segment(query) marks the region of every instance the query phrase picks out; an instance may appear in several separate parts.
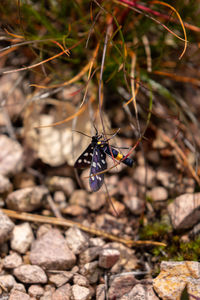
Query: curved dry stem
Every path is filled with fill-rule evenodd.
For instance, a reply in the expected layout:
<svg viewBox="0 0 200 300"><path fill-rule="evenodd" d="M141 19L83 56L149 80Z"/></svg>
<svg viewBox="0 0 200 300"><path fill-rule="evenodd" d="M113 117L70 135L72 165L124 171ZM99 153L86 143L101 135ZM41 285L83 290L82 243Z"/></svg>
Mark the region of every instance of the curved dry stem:
<svg viewBox="0 0 200 300"><path fill-rule="evenodd" d="M147 246L161 246L166 247L166 244L161 242L149 241L140 241L128 240L105 232L94 228L87 227L77 222L72 221L67 219L61 219L53 217L42 216L34 214L26 213L22 212L18 212L11 210L5 209L1 209L6 215L12 218L22 220L34 222L39 223L44 223L56 225L66 227L70 227L75 226L84 231L97 236L103 237L110 240L122 243L128 246L128 247Z"/></svg>
<svg viewBox="0 0 200 300"><path fill-rule="evenodd" d="M179 57L180 60L183 56L186 50L187 46L187 36L184 24L180 15L176 9L174 7L167 3L161 1L155 0L153 0L152 3L159 4L164 5L162 6L166 6L168 7L175 12L179 20L182 27L185 39L184 49L183 50L180 56Z"/></svg>

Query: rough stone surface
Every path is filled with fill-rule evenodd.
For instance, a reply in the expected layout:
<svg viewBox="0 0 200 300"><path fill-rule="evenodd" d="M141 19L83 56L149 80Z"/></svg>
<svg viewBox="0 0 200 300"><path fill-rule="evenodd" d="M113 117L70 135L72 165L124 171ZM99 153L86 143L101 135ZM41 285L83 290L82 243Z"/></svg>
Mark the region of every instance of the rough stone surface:
<svg viewBox="0 0 200 300"><path fill-rule="evenodd" d="M88 198L88 207L93 211L97 211L103 206L106 204L106 197L105 193L101 192L97 192L97 193L90 194Z"/></svg>
<svg viewBox="0 0 200 300"><path fill-rule="evenodd" d="M118 187L119 193L123 195L124 196L136 196L137 194L137 188L134 184L134 182L132 178L128 177L125 177L121 179L118 183Z"/></svg>
<svg viewBox="0 0 200 300"><path fill-rule="evenodd" d="M23 292L17 290L13 290L10 295L9 300L30 300L30 296L27 294Z"/></svg>
<svg viewBox="0 0 200 300"><path fill-rule="evenodd" d="M93 247L86 249L86 250L81 253L80 252L79 259L80 265L81 265L85 264L94 260L98 257L101 250L101 247Z"/></svg>
<svg viewBox="0 0 200 300"><path fill-rule="evenodd" d="M89 281L92 284L96 283L98 280L100 273L100 269L98 267L98 262L96 261L92 262L91 262L84 265L80 270L81 275L85 276Z"/></svg>
<svg viewBox="0 0 200 300"><path fill-rule="evenodd" d="M153 280L153 286L158 296L164 300L168 300L181 299L181 295L185 287L187 286L187 290L190 295L191 293L191 299L198 299L200 296L200 263L191 261L175 262L167 262L163 261L161 264L161 271L159 275Z"/></svg>
<svg viewBox="0 0 200 300"><path fill-rule="evenodd" d="M43 269L38 266L34 265L22 265L16 268L15 268L13 273L16 278L20 281L24 283L39 283L43 284L47 282L47 277Z"/></svg>
<svg viewBox="0 0 200 300"><path fill-rule="evenodd" d="M190 228L198 222L200 221L200 216L199 212L200 208L200 193L197 193L193 194L184 194L176 198L173 202L169 204L168 209L169 214L172 222L173 227L176 229L185 229Z"/></svg>
<svg viewBox="0 0 200 300"><path fill-rule="evenodd" d="M46 284L44 288L45 290L43 296L40 297L40 300L52 300L52 296L55 291L55 287L53 285L47 284L47 286Z"/></svg>
<svg viewBox="0 0 200 300"><path fill-rule="evenodd" d="M0 244L2 244L10 238L12 231L14 227L14 223L9 219L10 218L6 216L8 215L5 215L0 209Z"/></svg>
<svg viewBox="0 0 200 300"><path fill-rule="evenodd" d="M103 239L99 238L91 238L90 237L89 242L90 247L103 247L105 245L105 241Z"/></svg>
<svg viewBox="0 0 200 300"><path fill-rule="evenodd" d="M68 206L63 209L62 208L62 213L65 214L66 214L76 217L74 216L86 215L88 212L89 211L85 208L78 205L68 205Z"/></svg>
<svg viewBox="0 0 200 300"><path fill-rule="evenodd" d="M89 282L86 277L83 276L79 274L75 274L73 278L73 281L75 285L78 284L76 285L88 287L89 286Z"/></svg>
<svg viewBox="0 0 200 300"><path fill-rule="evenodd" d="M26 222L15 226L12 233L11 244L11 248L16 251L22 254L26 253L26 251L30 248L32 241L33 243L34 237L33 232L31 227L29 223Z"/></svg>
<svg viewBox="0 0 200 300"><path fill-rule="evenodd" d="M149 168L145 168L145 166L140 166L136 168L134 172L134 177L135 181L142 185L148 184L147 185L148 187L152 187L154 185L156 177L156 173L153 169Z"/></svg>
<svg viewBox="0 0 200 300"><path fill-rule="evenodd" d="M74 300L86 300L91 299L90 290L88 288L81 286L77 285L73 285L72 288L72 296Z"/></svg>
<svg viewBox="0 0 200 300"><path fill-rule="evenodd" d="M159 299L156 295L153 290L152 285L148 285L136 284L130 292L120 298L120 300L144 300L159 300Z"/></svg>
<svg viewBox="0 0 200 300"><path fill-rule="evenodd" d="M109 289L108 294L109 299L119 299L124 295L130 292L137 282L137 281L133 275L129 274L128 275L116 276L113 280L111 284Z"/></svg>
<svg viewBox="0 0 200 300"><path fill-rule="evenodd" d="M68 247L67 243L62 235L59 230L55 229L50 229L50 230L33 243L30 254L30 260L32 264L38 265L46 269L56 269L63 270L70 269L74 266L76 259L75 255L71 251Z"/></svg>
<svg viewBox="0 0 200 300"><path fill-rule="evenodd" d="M7 178L1 174L0 175L0 194L4 194L12 191L12 187L13 187L11 183L8 178Z"/></svg>
<svg viewBox="0 0 200 300"><path fill-rule="evenodd" d="M84 249L88 247L89 243L89 239L87 234L86 234L76 227L71 227L73 228L68 229L65 234L66 234L66 240L69 247L73 252L73 253L77 254L81 253Z"/></svg>
<svg viewBox="0 0 200 300"><path fill-rule="evenodd" d="M5 257L3 264L4 268L8 269L12 269L17 267L21 265L22 263L22 259L20 255L15 252L13 253L12 253L9 255Z"/></svg>
<svg viewBox="0 0 200 300"><path fill-rule="evenodd" d="M105 284L99 284L96 289L96 300L105 300L106 294L105 292L106 290Z"/></svg>
<svg viewBox="0 0 200 300"><path fill-rule="evenodd" d="M9 194L6 200L7 208L15 210L25 212L30 212L34 210L39 208L42 204L44 197L48 194L48 190L46 187L42 186L38 186L36 187L29 187L15 191Z"/></svg>
<svg viewBox="0 0 200 300"><path fill-rule="evenodd" d="M54 273L49 273L49 276L48 277L50 282L55 284L56 287L59 287L63 285L69 281L73 276L73 273L72 272L62 271L64 272Z"/></svg>
<svg viewBox="0 0 200 300"><path fill-rule="evenodd" d="M144 201L138 197L136 196L124 196L123 201L128 208L132 213L136 215L140 215L144 210Z"/></svg>
<svg viewBox="0 0 200 300"><path fill-rule="evenodd" d="M13 276L8 274L9 275L1 275L0 278L0 286L1 286L8 291L10 291L16 283L16 282Z"/></svg>
<svg viewBox="0 0 200 300"><path fill-rule="evenodd" d="M1 148L0 157L0 174L1 174L5 176L10 176L15 174L21 171L23 167L23 150L21 146L18 142L13 140L5 135L0 135L0 150Z"/></svg>
<svg viewBox="0 0 200 300"><path fill-rule="evenodd" d="M65 203L66 199L66 197L64 193L65 192L58 190L60 191L56 191L54 194L54 198L53 196L55 202L59 204L64 203Z"/></svg>
<svg viewBox="0 0 200 300"><path fill-rule="evenodd" d="M73 192L75 188L75 186L74 182L71 178L67 177L64 177L54 176L52 177L47 179L47 185L50 191L62 191L64 192L66 196L70 196Z"/></svg>
<svg viewBox="0 0 200 300"><path fill-rule="evenodd" d="M36 285L31 285L28 289L28 293L31 297L35 297L37 299L41 297L44 293L44 289L41 285L35 284Z"/></svg>
<svg viewBox="0 0 200 300"><path fill-rule="evenodd" d="M170 182L172 181L170 180L172 180L173 183L172 176L173 172L169 171L169 169L167 169L159 168L157 173L156 178L164 187L168 188L172 188L174 184Z"/></svg>
<svg viewBox="0 0 200 300"><path fill-rule="evenodd" d="M155 187L150 191L148 192L148 196L154 200L155 201L162 201L167 200L168 196L167 190L164 187L158 186L156 187Z"/></svg>
<svg viewBox="0 0 200 300"><path fill-rule="evenodd" d="M56 290L52 295L52 299L50 300L69 300L73 299L71 297L71 288L70 284L66 284L62 286L57 289Z"/></svg>
<svg viewBox="0 0 200 300"><path fill-rule="evenodd" d="M15 283L11 291L12 292L15 290L25 293L26 293L26 290L23 284L21 283Z"/></svg>
<svg viewBox="0 0 200 300"><path fill-rule="evenodd" d="M69 200L69 203L74 205L78 205L83 207L87 207L88 197L88 193L84 190L75 190L71 196Z"/></svg>
<svg viewBox="0 0 200 300"><path fill-rule="evenodd" d="M107 243L104 247L104 249L115 249L119 251L120 252L120 256L119 260L115 263L111 270L112 273L120 273L120 270L123 268L124 271L129 272L134 269L137 268L138 262L138 260L134 253L134 250L127 247L119 243L115 242L111 243Z"/></svg>
<svg viewBox="0 0 200 300"><path fill-rule="evenodd" d="M104 249L100 252L99 259L99 266L106 269L111 268L118 260L120 256L120 252L118 250L114 249Z"/></svg>

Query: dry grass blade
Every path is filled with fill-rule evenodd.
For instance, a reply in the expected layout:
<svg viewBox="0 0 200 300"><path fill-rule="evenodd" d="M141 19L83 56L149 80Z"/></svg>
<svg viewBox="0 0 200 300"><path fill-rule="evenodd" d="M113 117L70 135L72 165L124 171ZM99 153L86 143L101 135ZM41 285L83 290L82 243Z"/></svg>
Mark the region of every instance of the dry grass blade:
<svg viewBox="0 0 200 300"><path fill-rule="evenodd" d="M106 238L110 240L122 243L130 247L143 246L161 246L165 247L166 245L165 243L150 241L139 241L127 240L116 236L94 228L87 227L77 222L65 219L58 219L60 218L42 216L28 213L21 212L17 212L12 210L4 209L2 209L2 213L3 212L8 216L12 218L22 220L40 223L46 223L65 227L69 227L76 226L80 229L86 232L99 236Z"/></svg>
<svg viewBox="0 0 200 300"><path fill-rule="evenodd" d="M168 143L171 147L175 149L175 150L181 158L182 159L184 163L187 167L191 174L198 184L199 186L200 184L200 180L199 176L198 176L193 168L189 162L186 156L174 140L170 138L161 130L159 130L158 133L162 138L164 141Z"/></svg>

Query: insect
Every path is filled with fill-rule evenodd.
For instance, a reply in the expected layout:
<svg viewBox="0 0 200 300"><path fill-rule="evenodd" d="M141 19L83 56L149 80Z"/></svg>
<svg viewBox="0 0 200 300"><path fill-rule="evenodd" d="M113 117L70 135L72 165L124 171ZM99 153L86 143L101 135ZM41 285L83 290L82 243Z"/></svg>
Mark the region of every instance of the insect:
<svg viewBox="0 0 200 300"><path fill-rule="evenodd" d="M133 165L133 160L130 158L125 158L125 156L115 149L108 144L108 138L107 140L103 139L103 135L99 135L96 131L96 135L92 137L92 141L86 149L80 156L76 161L74 165L75 168L85 168L90 166L90 176L89 181L90 187L93 192L98 191L101 187L104 181L104 173L98 174L99 173L107 169L106 155L110 155L108 156L113 157L118 161L120 161L131 168Z"/></svg>

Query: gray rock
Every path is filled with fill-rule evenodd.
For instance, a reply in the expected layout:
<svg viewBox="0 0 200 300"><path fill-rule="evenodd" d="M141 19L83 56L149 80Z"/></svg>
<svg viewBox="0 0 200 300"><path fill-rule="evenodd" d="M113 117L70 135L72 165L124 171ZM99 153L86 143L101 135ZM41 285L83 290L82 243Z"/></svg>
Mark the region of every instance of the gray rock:
<svg viewBox="0 0 200 300"><path fill-rule="evenodd" d="M100 247L90 247L92 248L88 248L84 251L80 253L79 258L80 265L82 265L92 261L96 259L97 259L102 248Z"/></svg>
<svg viewBox="0 0 200 300"><path fill-rule="evenodd" d="M7 177L6 177L1 174L0 175L0 194L5 194L6 192L6 194L12 191L13 186Z"/></svg>
<svg viewBox="0 0 200 300"><path fill-rule="evenodd" d="M120 256L120 252L116 249L112 249L107 248L109 249L103 249L100 251L99 260L99 266L106 269L111 268L118 260Z"/></svg>
<svg viewBox="0 0 200 300"><path fill-rule="evenodd" d="M4 260L3 264L4 268L9 269L13 269L21 265L22 263L22 259L20 255L15 252L13 253L12 253L4 258Z"/></svg>
<svg viewBox="0 0 200 300"><path fill-rule="evenodd" d="M62 191L64 192L66 196L70 196L73 192L75 189L75 184L73 180L71 178L67 177L54 176L50 178L48 178L46 182L49 189L49 190L54 192L57 191Z"/></svg>
<svg viewBox="0 0 200 300"><path fill-rule="evenodd" d="M40 285L36 284L35 285L31 285L28 289L28 294L32 297L36 297L34 298L39 299L42 295L43 297L44 292L44 288Z"/></svg>
<svg viewBox="0 0 200 300"><path fill-rule="evenodd" d="M32 241L33 243L34 237L33 232L31 227L29 223L26 222L15 226L13 231L12 233L11 244L11 248L16 251L23 254L30 248Z"/></svg>
<svg viewBox="0 0 200 300"><path fill-rule="evenodd" d="M13 290L10 295L9 300L30 300L30 299L29 295L23 292L17 290Z"/></svg>
<svg viewBox="0 0 200 300"><path fill-rule="evenodd" d="M98 238L90 238L89 241L89 246L92 247L103 247L105 245L105 241L103 239L96 237Z"/></svg>
<svg viewBox="0 0 200 300"><path fill-rule="evenodd" d="M147 185L148 187L152 187L155 183L156 176L156 172L152 169L148 167L149 168L145 168L145 166L138 166L134 171L134 177L135 181L142 185L148 184Z"/></svg>
<svg viewBox="0 0 200 300"><path fill-rule="evenodd" d="M163 201L168 199L168 194L167 190L163 187L159 186L152 188L152 190L148 192L148 197L152 198L155 201Z"/></svg>
<svg viewBox="0 0 200 300"><path fill-rule="evenodd" d="M55 229L50 229L50 230L33 243L30 254L30 260L32 264L38 265L46 269L50 269L63 270L70 269L74 266L76 259L75 255L71 251L68 247L67 243L62 235L59 230Z"/></svg>
<svg viewBox="0 0 200 300"><path fill-rule="evenodd" d="M106 298L106 291L105 293L106 289L105 284L99 284L96 289L96 300L105 300Z"/></svg>
<svg viewBox="0 0 200 300"><path fill-rule="evenodd" d="M52 299L50 300L68 300L72 299L71 296L71 288L70 284L66 284L62 286L57 289L56 290L52 295Z"/></svg>
<svg viewBox="0 0 200 300"><path fill-rule="evenodd" d="M87 278L79 274L75 274L73 278L73 281L75 285L83 286L88 287L89 287L89 282Z"/></svg>
<svg viewBox="0 0 200 300"><path fill-rule="evenodd" d="M49 277L49 282L54 283L56 287L59 287L65 284L73 277L73 273L72 272L62 271L64 272L55 273L55 270L53 273L49 273L48 279Z"/></svg>
<svg viewBox="0 0 200 300"><path fill-rule="evenodd" d="M0 174L4 175L5 176L10 176L15 174L21 171L23 167L23 150L21 146L18 142L13 140L9 138L5 135L0 135L0 150L1 148L0 157Z"/></svg>
<svg viewBox="0 0 200 300"><path fill-rule="evenodd" d="M97 211L103 206L106 204L106 197L105 193L101 192L97 192L97 193L90 194L88 198L88 207L93 211Z"/></svg>
<svg viewBox="0 0 200 300"><path fill-rule="evenodd" d="M69 247L73 252L73 253L77 254L81 253L84 249L88 247L89 243L89 239L88 235L81 231L79 228L75 227L72 227L68 229L65 234L66 236L66 240Z"/></svg>
<svg viewBox="0 0 200 300"><path fill-rule="evenodd" d="M2 244L10 238L12 231L14 227L14 223L9 219L10 218L6 216L8 215L5 215L0 209L0 244Z"/></svg>
<svg viewBox="0 0 200 300"><path fill-rule="evenodd" d="M168 212L170 216L172 223L173 227L176 229L186 229L191 227L200 221L200 216L199 212L200 208L200 193L196 193L194 194L184 194L176 198L173 202L168 205Z"/></svg>
<svg viewBox="0 0 200 300"><path fill-rule="evenodd" d="M52 296L55 291L55 287L51 285L47 284L46 286L45 284L45 289L44 294L41 298L40 296L40 300L52 300Z"/></svg>
<svg viewBox="0 0 200 300"><path fill-rule="evenodd" d="M153 290L153 289L152 285L148 285L136 284L130 292L120 298L120 300L133 300L131 299L138 300L143 300L141 299L148 300L159 300L159 299L155 294Z"/></svg>
<svg viewBox="0 0 200 300"><path fill-rule="evenodd" d="M8 274L9 275L0 275L0 286L1 286L7 290L8 291L10 291L16 283L16 282L13 276Z"/></svg>
<svg viewBox="0 0 200 300"><path fill-rule="evenodd" d="M144 205L144 201L138 197L136 196L128 196L128 195L123 197L123 201L128 208L132 213L136 215L140 215L144 210L145 206Z"/></svg>
<svg viewBox="0 0 200 300"><path fill-rule="evenodd" d="M56 191L54 194L54 201L59 204L65 203L66 199L66 197L63 191Z"/></svg>
<svg viewBox="0 0 200 300"><path fill-rule="evenodd" d="M39 283L43 284L47 282L47 277L43 269L38 266L34 265L22 265L14 269L13 273L16 278L20 281L24 283Z"/></svg>
<svg viewBox="0 0 200 300"><path fill-rule="evenodd" d="M116 276L113 280L110 286L108 293L108 298L111 299L119 299L124 295L130 292L137 282L137 281L133 275L132 274L128 274L122 275L119 274L119 276Z"/></svg>
<svg viewBox="0 0 200 300"><path fill-rule="evenodd" d="M70 205L71 204L78 205L83 207L87 207L88 197L88 193L84 190L75 190L72 194L69 200Z"/></svg>
<svg viewBox="0 0 200 300"><path fill-rule="evenodd" d="M12 292L15 290L25 293L26 293L26 290L23 284L21 283L15 283L11 291Z"/></svg>
<svg viewBox="0 0 200 300"><path fill-rule="evenodd" d="M91 297L90 290L88 288L81 286L77 285L73 285L72 288L72 296L74 300L87 300L91 299Z"/></svg>
<svg viewBox="0 0 200 300"><path fill-rule="evenodd" d="M98 267L98 262L96 261L92 262L91 262L84 265L80 270L80 274L84 276L88 279L91 284L93 284L97 282L100 274L100 269Z"/></svg>
<svg viewBox="0 0 200 300"><path fill-rule="evenodd" d="M6 203L9 209L11 209L24 212L30 212L34 210L39 208L42 204L44 198L48 193L48 189L44 186L38 186L36 187L29 187L15 191L9 194L6 200Z"/></svg>

